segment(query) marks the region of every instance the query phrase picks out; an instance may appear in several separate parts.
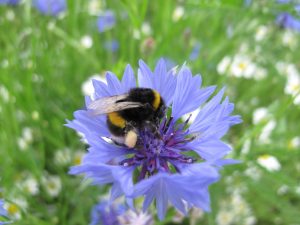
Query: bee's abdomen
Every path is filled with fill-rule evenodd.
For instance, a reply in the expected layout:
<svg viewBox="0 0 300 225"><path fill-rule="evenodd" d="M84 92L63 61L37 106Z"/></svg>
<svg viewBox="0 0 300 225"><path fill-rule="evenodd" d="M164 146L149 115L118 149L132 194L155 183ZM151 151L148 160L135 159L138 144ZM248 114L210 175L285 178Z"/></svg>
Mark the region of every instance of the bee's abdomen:
<svg viewBox="0 0 300 225"><path fill-rule="evenodd" d="M118 112L112 112L107 115L107 124L110 131L113 135L120 136L124 135L124 129L126 125L126 123L125 119L120 116Z"/></svg>

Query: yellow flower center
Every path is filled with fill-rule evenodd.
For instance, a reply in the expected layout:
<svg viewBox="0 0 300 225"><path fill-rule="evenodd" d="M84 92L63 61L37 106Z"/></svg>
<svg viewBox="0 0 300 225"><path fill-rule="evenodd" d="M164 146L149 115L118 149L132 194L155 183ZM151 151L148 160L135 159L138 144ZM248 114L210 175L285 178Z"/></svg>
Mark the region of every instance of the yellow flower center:
<svg viewBox="0 0 300 225"><path fill-rule="evenodd" d="M73 161L74 165L80 165L82 160L82 157L80 156L75 156Z"/></svg>
<svg viewBox="0 0 300 225"><path fill-rule="evenodd" d="M266 154L259 156L260 159L267 160L270 156Z"/></svg>
<svg viewBox="0 0 300 225"><path fill-rule="evenodd" d="M295 91L300 91L300 84L292 84L291 87L292 90Z"/></svg>
<svg viewBox="0 0 300 225"><path fill-rule="evenodd" d="M292 138L290 141L289 139L287 146L288 150L295 150L297 147L298 146L297 143L294 142Z"/></svg>
<svg viewBox="0 0 300 225"><path fill-rule="evenodd" d="M238 67L242 70L244 70L246 67L247 66L246 63L242 63L244 62L240 63L239 63Z"/></svg>
<svg viewBox="0 0 300 225"><path fill-rule="evenodd" d="M19 209L17 205L15 204L9 204L8 208L7 209L8 214L13 215L14 215L19 212Z"/></svg>
<svg viewBox="0 0 300 225"><path fill-rule="evenodd" d="M48 184L48 188L53 190L56 189L56 184L53 182L49 182Z"/></svg>

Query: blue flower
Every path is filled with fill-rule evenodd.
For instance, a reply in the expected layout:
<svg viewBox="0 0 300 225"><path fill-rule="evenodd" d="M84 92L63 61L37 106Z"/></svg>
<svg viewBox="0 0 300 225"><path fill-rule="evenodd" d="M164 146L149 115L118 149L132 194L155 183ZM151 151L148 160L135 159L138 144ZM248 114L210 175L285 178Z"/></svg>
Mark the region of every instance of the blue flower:
<svg viewBox="0 0 300 225"><path fill-rule="evenodd" d="M253 0L244 0L244 5L247 7L251 5L252 1Z"/></svg>
<svg viewBox="0 0 300 225"><path fill-rule="evenodd" d="M119 216L125 212L125 207L120 206L116 207L115 205L110 204L106 201L102 201L93 207L91 214L91 221L90 225L100 225L98 224L107 225L119 225L118 216Z"/></svg>
<svg viewBox="0 0 300 225"><path fill-rule="evenodd" d="M65 0L34 0L33 3L34 7L39 10L42 14L56 16L60 13L66 10L66 4Z"/></svg>
<svg viewBox="0 0 300 225"><path fill-rule="evenodd" d="M0 6L1 4L16 5L20 3L20 0L0 0Z"/></svg>
<svg viewBox="0 0 300 225"><path fill-rule="evenodd" d="M112 41L108 41L104 42L104 49L110 52L114 52L118 51L119 47L119 42L116 40L110 40Z"/></svg>
<svg viewBox="0 0 300 225"><path fill-rule="evenodd" d="M161 59L163 59L166 65L167 69L168 70L175 69L177 64L176 65L175 61L168 57L164 57Z"/></svg>
<svg viewBox="0 0 300 225"><path fill-rule="evenodd" d="M3 208L4 202L1 198L0 201L0 216L7 216L7 212L4 208L4 206Z"/></svg>
<svg viewBox="0 0 300 225"><path fill-rule="evenodd" d="M276 23L281 26L285 28L291 29L296 31L300 32L300 20L296 18L290 14L285 12L286 13L282 13L277 16Z"/></svg>
<svg viewBox="0 0 300 225"><path fill-rule="evenodd" d="M121 204L114 204L104 200L99 203L93 207L91 215L91 221L90 225L115 225L130 224L149 225L153 224L153 220L151 215L146 213L139 213L131 210L127 207Z"/></svg>
<svg viewBox="0 0 300 225"><path fill-rule="evenodd" d="M115 20L115 15L113 11L109 10L106 11L98 17L97 23L98 31L102 33L103 32L110 29L114 26L116 21Z"/></svg>
<svg viewBox="0 0 300 225"><path fill-rule="evenodd" d="M292 0L277 0L277 3L281 4L285 4L290 2Z"/></svg>
<svg viewBox="0 0 300 225"><path fill-rule="evenodd" d="M4 209L3 204L4 206L4 202L1 198L0 201L0 218L2 216L3 217L7 217L7 211ZM0 225L9 224L12 222L6 222L0 221Z"/></svg>
<svg viewBox="0 0 300 225"><path fill-rule="evenodd" d="M300 4L296 5L294 7L295 11L299 14L297 15L300 15Z"/></svg>
<svg viewBox="0 0 300 225"><path fill-rule="evenodd" d="M192 52L190 54L189 59L193 61L197 59L200 53L201 45L201 43L200 42L196 42L193 47L192 50Z"/></svg>
<svg viewBox="0 0 300 225"><path fill-rule="evenodd" d="M224 89L220 91L211 99L215 86L201 88L202 80L200 75L193 76L190 70L184 65L176 75L174 70L167 71L165 62L161 59L157 64L153 73L143 61L139 62L138 77L139 87L145 87L154 89L160 93L169 111L161 121L158 130L158 135L154 135L152 130L147 127L139 130L139 142L142 146L137 150L115 145L105 140L111 136L106 124L106 116L91 117L89 111L85 109L74 112L74 121L68 121L67 126L83 134L90 146L87 153L83 159L82 164L71 168L70 174L85 174L86 178L91 178L96 185L112 184L111 195L111 201L123 195L130 201L140 196L144 196L143 211L155 200L159 219L163 219L169 203L185 214L190 207L197 207L207 211L210 211L210 200L208 186L219 179L218 169L223 165L232 163L236 161L223 159L231 150L230 146L224 143L221 139L227 132L231 126L241 122L240 116L231 116L234 106L227 97L223 101ZM128 65L120 82L113 73L108 72L106 78L107 84L97 80L93 81L95 92L92 99L97 99L107 96L119 95L128 92L131 88L136 87L136 82L132 68ZM189 119L183 121L181 117L199 108L201 109L193 122L189 126ZM87 107L93 100L89 97L85 97Z"/></svg>

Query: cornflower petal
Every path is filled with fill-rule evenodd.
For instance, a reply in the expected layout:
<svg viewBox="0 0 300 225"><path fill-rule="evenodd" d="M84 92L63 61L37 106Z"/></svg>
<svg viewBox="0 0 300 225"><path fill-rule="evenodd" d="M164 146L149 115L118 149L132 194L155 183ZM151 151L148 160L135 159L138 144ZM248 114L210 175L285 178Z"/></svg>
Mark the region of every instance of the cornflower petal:
<svg viewBox="0 0 300 225"><path fill-rule="evenodd" d="M199 154L199 156L206 160L211 161L217 159L222 158L226 155L232 150L231 147L220 140L210 139L200 139L200 138L187 144L187 147Z"/></svg>
<svg viewBox="0 0 300 225"><path fill-rule="evenodd" d="M114 12L110 10L108 10L99 15L97 22L98 31L101 33L106 31L114 27L116 22L116 20Z"/></svg>
<svg viewBox="0 0 300 225"><path fill-rule="evenodd" d="M67 5L66 4L65 0L34 0L33 3L33 4L37 10L38 9L42 14L56 16L60 13L66 10Z"/></svg>
<svg viewBox="0 0 300 225"><path fill-rule="evenodd" d="M3 208L4 202L1 198L0 201L0 216L7 216L7 212L4 208L4 206Z"/></svg>
<svg viewBox="0 0 300 225"><path fill-rule="evenodd" d="M93 184L96 185L100 185L109 184L111 183L116 186L114 188L112 198L119 194L115 193L121 192L124 194L129 195L131 194L133 187L132 178L132 173L134 168L123 168L125 167L111 165L103 164L98 163L97 165L93 164L87 164L78 166L74 166L70 169L69 173L73 175L80 174L85 174L85 178L87 179L91 178L93 180Z"/></svg>
<svg viewBox="0 0 300 225"><path fill-rule="evenodd" d="M121 82L119 80L116 75L111 72L107 72L106 75L106 79L107 83L94 79L92 80L95 91L95 99L101 98L104 97L117 95L126 93L127 92L132 88L137 86L136 85L134 75L132 69L130 65L129 64L126 68Z"/></svg>
<svg viewBox="0 0 300 225"><path fill-rule="evenodd" d="M106 83L103 82L95 79L92 79L92 82L95 90L94 97L96 99L103 97L111 96L110 91Z"/></svg>
<svg viewBox="0 0 300 225"><path fill-rule="evenodd" d="M5 4L12 5L16 5L20 3L20 0L0 0L0 5Z"/></svg>
<svg viewBox="0 0 300 225"><path fill-rule="evenodd" d="M286 12L279 14L276 19L276 23L280 26L282 26L282 27L294 30L298 32L300 32L300 20L296 18L290 14Z"/></svg>
<svg viewBox="0 0 300 225"><path fill-rule="evenodd" d="M110 96L114 95L123 94L122 91L123 93L123 87L122 89L121 83L117 77L116 76L116 75L110 72L107 72L106 77L108 88L108 89L110 92Z"/></svg>
<svg viewBox="0 0 300 225"><path fill-rule="evenodd" d="M187 213L186 212L183 201L185 201L196 207L202 208L207 211L210 211L209 202L208 191L207 186L212 183L218 180L218 174L216 169L208 165L203 163L196 166L188 166L184 169L183 174L177 174L171 175L167 173L161 173L151 177L136 184L133 192L132 197L136 197L144 195L145 197L143 208L144 212L148 208L151 202L155 199L158 212L158 216L161 221L164 218L169 201L179 210L183 213Z"/></svg>
<svg viewBox="0 0 300 225"><path fill-rule="evenodd" d="M223 89L214 97L202 108L189 128L189 133L198 133L202 136L211 136L207 134L212 130L215 130L217 137L221 138L230 126L237 124L241 122L240 117L230 116L234 108L233 104L229 103L228 98L225 99L223 103L221 103L222 98L224 94L225 89Z"/></svg>
<svg viewBox="0 0 300 225"><path fill-rule="evenodd" d="M126 67L126 68L123 75L122 81L123 89L122 91L125 93L127 92L132 88L136 87L136 81L134 75L134 73L132 67L128 64Z"/></svg>
<svg viewBox="0 0 300 225"><path fill-rule="evenodd" d="M208 88L200 89L202 81L200 75L193 76L191 72L188 68L184 66L179 72L177 79L177 84L174 96L172 111L172 115L176 120L185 114L193 111L209 98L212 93L215 89L213 86Z"/></svg>
<svg viewBox="0 0 300 225"><path fill-rule="evenodd" d="M105 137L110 136L106 123L106 117L104 116L90 116L89 112L85 110L79 110L74 113L74 116L75 120L71 121L67 120L67 122L66 126L84 134L85 135L92 133L94 133L100 136L104 136Z"/></svg>
<svg viewBox="0 0 300 225"><path fill-rule="evenodd" d="M96 164L101 163L107 163L116 158L121 158L131 152L133 153L133 150L129 150L112 144L107 142L104 140L99 136L95 134L91 134L89 135L84 136L91 147L88 148L88 153L83 159L83 163L87 162L90 163Z"/></svg>

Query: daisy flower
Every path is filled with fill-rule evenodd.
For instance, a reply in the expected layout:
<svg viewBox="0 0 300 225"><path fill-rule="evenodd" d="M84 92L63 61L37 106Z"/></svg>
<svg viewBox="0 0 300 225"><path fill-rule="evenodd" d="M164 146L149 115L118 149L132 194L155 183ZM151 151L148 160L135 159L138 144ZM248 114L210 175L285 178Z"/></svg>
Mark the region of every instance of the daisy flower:
<svg viewBox="0 0 300 225"><path fill-rule="evenodd" d="M106 115L92 116L89 109L82 109L75 112L73 121L67 121L67 126L83 134L89 145L88 153L84 157L80 165L71 167L70 174L85 174L86 178L91 178L96 185L112 184L111 195L111 201L123 195L127 198L127 203L132 204L134 199L140 196L144 197L143 208L144 212L155 200L159 220L164 218L169 203L186 215L189 208L194 207L200 208L206 211L210 211L210 200L208 186L219 179L218 168L226 164L236 163L236 161L223 158L231 151L231 147L220 140L227 132L231 126L241 122L240 116L231 116L234 106L226 96L223 100L224 89L220 90L216 95L212 97L215 87L200 88L203 80L200 75L193 76L190 70L184 64L177 74L175 69L168 71L165 63L162 58L157 64L153 73L144 62L140 59L138 73L138 87L150 88L155 90L162 96L167 109L157 128L157 135L147 126L138 130L138 139L139 147L130 149L125 146L120 146L112 143L109 139L111 135L106 124ZM126 93L132 88L137 86L132 67L128 65L120 82L114 73L108 72L106 77L107 83L96 80L93 83L95 91L91 97L86 97L86 107L95 100L108 96L120 95ZM201 108L192 124L182 119L184 115L194 111Z"/></svg>

